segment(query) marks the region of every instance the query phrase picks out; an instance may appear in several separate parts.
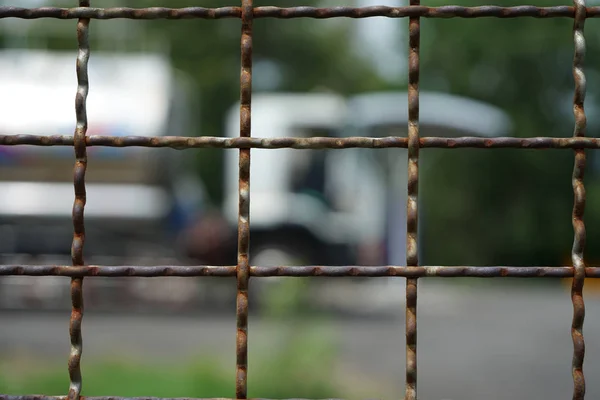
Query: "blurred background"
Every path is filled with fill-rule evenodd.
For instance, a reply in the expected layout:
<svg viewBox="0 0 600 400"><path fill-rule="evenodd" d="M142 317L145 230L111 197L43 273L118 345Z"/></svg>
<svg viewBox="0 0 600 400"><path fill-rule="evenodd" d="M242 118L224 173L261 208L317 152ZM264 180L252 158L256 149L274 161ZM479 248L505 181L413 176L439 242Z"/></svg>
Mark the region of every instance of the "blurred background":
<svg viewBox="0 0 600 400"><path fill-rule="evenodd" d="M404 388L404 278L254 278L250 280L249 396L273 398L387 398L402 396ZM254 22L252 136L268 138L287 137L407 136L407 19L374 18L360 20L338 19L259 19ZM419 284L419 395L429 399L487 399L566 398L572 392L569 279L427 279ZM233 278L85 278L83 334L83 395L92 396L233 397L235 388L235 282ZM572 19L462 19L423 19L421 23L420 136L460 136L569 137L573 135ZM406 149L282 150L251 150L251 265L405 265ZM571 178L574 155L569 150L427 149L420 151L419 261L421 265L468 265L571 266L573 192ZM85 262L96 265L236 265L238 150L230 149L89 148L88 152ZM92 20L90 27L90 90L88 98L89 136L239 136L240 20L216 20ZM77 21L4 19L0 24L0 134L72 135L75 124ZM71 264L74 153L71 147L0 146L0 264ZM0 393L63 395L68 389L69 279L54 277L0 277ZM600 257L599 233L600 160L595 152L587 150L586 191L587 264L595 266ZM591 19L586 23L587 136L597 136L600 28ZM598 285L588 279L585 285L586 376L600 374ZM229 6L217 0L104 0L98 7ZM302 5L321 6L407 5L401 0L303 0ZM72 1L4 0L1 6L76 6ZM588 378L587 396L600 397L600 385ZM267 3L257 0L254 5L299 6L296 0ZM482 1L461 0L458 6L488 5ZM564 5L551 0L536 0L535 6ZM446 5L441 0L422 1L423 6ZM500 6L522 5L518 0L505 0Z"/></svg>

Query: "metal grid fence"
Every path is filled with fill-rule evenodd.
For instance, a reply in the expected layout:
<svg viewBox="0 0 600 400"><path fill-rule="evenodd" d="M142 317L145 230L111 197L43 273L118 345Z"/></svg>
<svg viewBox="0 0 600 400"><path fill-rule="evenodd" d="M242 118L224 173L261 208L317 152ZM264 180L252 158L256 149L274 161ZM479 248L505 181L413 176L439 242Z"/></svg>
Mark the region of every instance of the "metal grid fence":
<svg viewBox="0 0 600 400"><path fill-rule="evenodd" d="M530 6L505 7L491 6L472 7L446 6L433 8L421 6L419 0L410 0L410 5L405 7L376 6L359 8L345 7L326 8L298 7L286 8L253 6L253 0L242 0L241 7L206 8L194 7L176 9L159 7L141 9L125 8L91 8L89 0L80 0L77 8L38 8L0 7L0 18L36 19L40 18L77 19L78 53L77 57L76 126L73 136L0 135L0 145L73 146L75 150L72 261L72 266L1 265L0 275L63 276L71 278L72 312L70 322L71 351L68 364L70 387L67 396L0 396L0 400L22 400L79 399L82 387L80 366L82 351L81 327L83 314L82 287L84 277L93 276L116 277L153 277L174 276L187 277L216 276L237 278L237 326L236 399L247 399L248 309L248 283L250 277L284 276L373 277L393 276L406 278L406 400L415 400L417 395L417 284L420 277L573 277L571 293L573 315L571 332L573 343L572 373L574 386L573 399L582 400L585 394L585 381L582 369L585 349L582 331L585 309L582 293L585 278L600 278L600 270L585 266L583 255L586 237L584 221L585 191L583 180L586 160L585 149L600 149L600 140L585 137L586 119L584 108L586 81L583 69L585 50L584 26L586 18L600 17L600 7L586 7L585 0L573 0L573 6L540 7ZM291 138L265 139L251 137L252 63L252 23L254 18L363 18L377 16L409 19L409 108L408 137ZM406 266L365 267L361 266L288 266L272 267L250 266L248 257L250 216L249 211L250 157L252 148L340 149L353 147L372 148L408 148L407 257ZM515 18L520 17L549 18L564 17L573 19L574 59L572 68L575 85L573 104L575 126L572 138L552 138L548 137L483 139L474 137L448 138L419 136L419 74L420 18L472 18L477 17ZM465 266L461 267L418 266L417 217L419 170L419 149L424 148L466 148L475 148L574 149L575 155L572 183L574 193L572 266L556 267ZM88 146L104 146L119 147L136 146L184 149L209 147L239 149L239 183L238 260L236 266L85 266L83 251L85 239L84 214L86 199L85 178ZM240 134L238 138L205 137L195 138L171 137L87 137L86 99L88 92L88 60L91 52L87 35L91 19L210 19L241 18L241 78Z"/></svg>

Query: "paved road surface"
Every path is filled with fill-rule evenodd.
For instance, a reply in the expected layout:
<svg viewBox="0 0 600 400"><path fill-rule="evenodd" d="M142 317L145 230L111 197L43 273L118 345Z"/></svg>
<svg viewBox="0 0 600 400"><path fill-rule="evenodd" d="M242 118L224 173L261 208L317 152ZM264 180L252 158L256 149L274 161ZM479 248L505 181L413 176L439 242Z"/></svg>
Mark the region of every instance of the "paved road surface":
<svg viewBox="0 0 600 400"><path fill-rule="evenodd" d="M510 290L511 284L505 281L500 285L476 288L463 286L448 287L434 282L422 282L419 293L418 325L419 399L430 400L570 399L572 390L571 370L572 344L570 333L572 308L567 287L539 288L518 287ZM222 318L157 318L95 315L91 309L84 318L84 363L112 354L176 359L203 354L220 355L234 364L235 320L233 313ZM340 360L350 381L374 385L380 390L372 395L383 398L402 397L404 373L404 303L400 300L397 305L397 316L375 321L359 320L330 320L344 354ZM11 352L22 350L38 352L46 356L68 357L68 315L0 314L0 354L6 356ZM600 295L591 292L586 294L586 318L584 328L586 351L584 369L587 379L587 399L600 399ZM276 323L250 319L250 361L254 351L261 351L259 343L269 343L278 332Z"/></svg>

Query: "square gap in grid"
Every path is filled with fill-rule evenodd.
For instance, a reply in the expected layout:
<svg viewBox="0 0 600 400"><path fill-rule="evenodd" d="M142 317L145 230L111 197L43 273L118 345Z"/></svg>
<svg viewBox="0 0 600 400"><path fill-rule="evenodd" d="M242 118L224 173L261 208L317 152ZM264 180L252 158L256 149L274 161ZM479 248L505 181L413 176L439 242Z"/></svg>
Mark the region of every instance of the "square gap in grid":
<svg viewBox="0 0 600 400"><path fill-rule="evenodd" d="M240 32L241 26L239 1L225 2L213 0L199 2L192 0L118 0L104 1L100 4L97 0L91 0L91 7L114 8L133 8L143 18L121 18L110 20L93 20L90 35L98 37L100 43L130 52L140 52L157 51L170 55L177 66L195 78L211 77L210 81L205 82L205 87L213 85L223 85L223 81L228 81L223 76L236 67L239 75ZM169 18L165 18L163 8L170 9ZM95 31L100 29L108 21L107 27L96 35ZM190 38L203 38L192 42ZM161 18L153 18L158 14ZM231 82L238 83L235 78ZM102 42L102 38L109 39Z"/></svg>
<svg viewBox="0 0 600 400"><path fill-rule="evenodd" d="M425 300L431 296L438 297L438 303L418 304L418 339L419 395L428 398L462 399L469 400L483 399L498 400L509 398L546 398L551 396L568 397L572 395L573 383L571 368L573 353L573 342L571 336L571 324L573 313L569 286L516 286L508 280L497 278L488 283L476 280L467 285L457 286L442 282L436 287L424 287L419 292L419 300ZM596 375L600 364L597 357L599 344L589 335L596 330L598 318L597 300L592 301L586 300L586 317L583 330L586 341L586 353L584 367L586 378L586 394L596 398L598 386L592 377Z"/></svg>
<svg viewBox="0 0 600 400"><path fill-rule="evenodd" d="M391 19L372 18L357 20L340 17L319 19L303 16L291 18L256 18L253 22L253 88L254 92L271 91L313 92L321 91L345 94L384 87L388 84L378 69L383 66L383 74L402 74L401 66L404 64L401 51L395 52L396 43L388 41L381 43L376 36L371 38L373 22L380 31L386 27L389 33L382 36L390 39L395 33L395 21ZM288 1L289 4L278 4L279 7L300 7L293 1ZM377 60L383 53L388 57L383 64ZM307 6L325 6L316 1L310 1ZM255 2L254 6L272 6L262 2ZM400 64L400 70L392 66Z"/></svg>
<svg viewBox="0 0 600 400"><path fill-rule="evenodd" d="M573 77L574 41L573 36L573 18L562 17L541 19L524 17L514 18L481 17L468 19L458 17L449 19L421 18L420 65L420 91L440 91L464 96L496 105L511 116L515 136L522 137L544 136L559 137L573 136L573 95L575 88ZM438 6L447 4L437 1L422 2L428 6ZM596 44L587 39L588 55ZM592 65L586 60L583 67L591 70ZM595 25L594 20L588 19L586 27Z"/></svg>
<svg viewBox="0 0 600 400"><path fill-rule="evenodd" d="M99 312L86 304L82 322L82 349L81 368L83 386L82 395L89 396L157 397L172 398L231 398L235 390L235 346L236 330L234 308L227 314L209 317L195 315L149 314ZM2 369L8 362L12 367L3 377L3 393L14 395L30 395L37 392L46 395L65 395L69 388L69 376L67 370L67 361L70 351L69 324L70 312L36 312L2 313L2 321L7 324L0 333L2 340L10 346L2 349ZM96 278L84 278L84 292L91 289L88 284Z"/></svg>
<svg viewBox="0 0 600 400"><path fill-rule="evenodd" d="M426 149L421 153L422 168L420 195L421 207L420 211L421 265L469 266L546 266L555 267L569 265L573 236L571 217L573 206L572 174L574 157L572 150L566 149L541 150L531 149Z"/></svg>
<svg viewBox="0 0 600 400"><path fill-rule="evenodd" d="M300 316L297 310L303 306L293 301L292 287L298 278L284 278L288 281L286 294L280 293L278 305L272 307L268 316L249 318L249 340L248 379L249 397L256 398L359 398L382 398L400 395L398 377L402 376L404 360L401 344L391 351L389 346L397 345L404 329L400 317L347 316L336 314L323 315L318 313ZM271 385L258 385L263 373L268 373ZM401 305L395 310L402 314ZM288 300L287 304L283 300L285 296Z"/></svg>

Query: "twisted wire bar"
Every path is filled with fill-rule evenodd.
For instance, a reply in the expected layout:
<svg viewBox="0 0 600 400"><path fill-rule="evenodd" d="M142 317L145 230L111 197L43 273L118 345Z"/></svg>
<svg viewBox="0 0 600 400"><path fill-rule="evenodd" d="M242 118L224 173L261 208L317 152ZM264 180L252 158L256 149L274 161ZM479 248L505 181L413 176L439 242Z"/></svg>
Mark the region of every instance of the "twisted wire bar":
<svg viewBox="0 0 600 400"><path fill-rule="evenodd" d="M377 6L359 7L345 7L321 8L301 6L286 8L269 6L257 7L252 10L253 18L278 18L282 19L301 18L309 18L322 19L346 17L353 18L385 17L392 18L421 17L426 18L479 18L483 17L512 18L526 17L541 18L575 17L575 6L558 6L548 7L524 6L507 7L493 6L464 7L451 5L436 7L431 7L411 5L402 7ZM233 6L214 8L196 7L174 8L159 7L143 8L129 8L125 7L109 8L60 8L54 7L30 8L3 6L0 9L0 18L37 19L41 18L70 19L86 18L91 19L135 19L142 20L165 19L177 20L182 19L211 19L242 18L242 8ZM596 18L600 16L600 7L586 7L587 18Z"/></svg>
<svg viewBox="0 0 600 400"><path fill-rule="evenodd" d="M408 88L408 179L406 211L407 215L406 262L408 267L416 267L418 263L418 192L419 172L418 168L419 156L419 84L420 61L419 57L420 35L420 17L411 17L409 21ZM408 277L406 283L406 324L405 328L406 336L405 400L417 400L417 277ZM410 0L410 6L416 6L420 5L420 0Z"/></svg>
<svg viewBox="0 0 600 400"><path fill-rule="evenodd" d="M92 397L82 396L81 400L238 400L234 398L186 398L182 397L178 398L144 397L122 397L114 396ZM0 400L67 400L65 396L54 396L32 395L12 396L0 395ZM312 400L310 399L294 398L292 399L278 399L281 400ZM276 399L260 398L255 398L252 400L274 400ZM330 400L343 400L341 399L331 398Z"/></svg>
<svg viewBox="0 0 600 400"><path fill-rule="evenodd" d="M84 266L83 249L85 240L84 211L86 200L85 175L87 164L87 154L85 137L87 130L87 117L86 102L89 89L88 74L88 62L90 53L89 46L89 19L81 18L77 24L78 54L76 68L78 86L75 100L76 126L74 137L74 147L76 160L74 170L74 184L75 198L72 215L74 231L71 251L73 267L80 267ZM70 333L71 351L68 363L70 382L68 400L78 400L82 389L82 380L80 367L82 351L82 340L81 329L83 314L83 277L73 277L71 281L71 291L72 309L70 321ZM90 5L89 0L79 0L79 5L86 8Z"/></svg>
<svg viewBox="0 0 600 400"><path fill-rule="evenodd" d="M575 154L575 159L572 177L572 182L574 194L574 202L572 214L572 221L574 232L574 239L572 249L572 261L574 268L574 275L572 283L571 294L573 306L573 316L571 330L573 345L572 373L574 386L573 391L573 400L584 400L586 387L583 366L585 351L585 343L582 331L585 314L585 306L583 296L583 288L586 275L585 271L584 252L586 237L586 231L584 222L585 196L584 177L586 158L584 149L576 149ZM586 49L584 34L584 26L586 17L585 0L574 0L576 11L575 19L573 28L574 46L573 74L575 83L575 88L573 100L573 109L575 120L574 137L585 137L586 124L586 117L584 107L584 103L586 91L586 79L583 69L583 65Z"/></svg>
<svg viewBox="0 0 600 400"><path fill-rule="evenodd" d="M102 136L85 136L86 147L135 147L168 148L179 150L202 148L242 149L246 148L267 149L330 149L363 148L381 149L386 148L408 148L408 137L346 137L342 138L328 137L321 137L299 138L294 137L280 138L238 137L234 138L216 137L191 137L169 136L157 137L135 136L120 137ZM600 139L592 137L572 137L568 138L536 137L528 138L506 137L487 138L466 136L453 138L441 137L421 137L418 141L420 148L489 148L500 149L504 148L527 149L600 149ZM0 145L7 146L20 146L27 145L47 147L52 146L74 146L74 136L6 135L0 135Z"/></svg>
<svg viewBox="0 0 600 400"><path fill-rule="evenodd" d="M575 268L570 266L560 266L556 267L544 266L523 267L509 266L417 266L413 267L401 266L275 266L271 267L257 266L249 266L249 276L256 277L392 277L412 278L431 277L456 278L466 277L489 278L573 278ZM143 278L166 277L237 277L237 266L174 266L170 265L154 266L106 266L90 265L83 267L79 267L55 265L0 265L0 276L47 276L78 277L138 277ZM584 269L586 278L600 278L600 266L598 267L588 267Z"/></svg>
<svg viewBox="0 0 600 400"><path fill-rule="evenodd" d="M247 398L247 369L248 347L248 312L249 258L249 251L250 229L249 223L250 205L250 149L240 149L239 158L239 202L238 225L238 253L236 271L237 285L236 308L237 329L236 344L236 399L243 399ZM252 0L242 0L241 64L240 81L240 137L251 137L251 103L252 81L252 28L253 6Z"/></svg>

